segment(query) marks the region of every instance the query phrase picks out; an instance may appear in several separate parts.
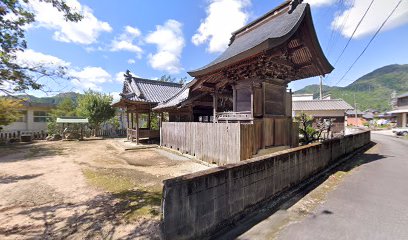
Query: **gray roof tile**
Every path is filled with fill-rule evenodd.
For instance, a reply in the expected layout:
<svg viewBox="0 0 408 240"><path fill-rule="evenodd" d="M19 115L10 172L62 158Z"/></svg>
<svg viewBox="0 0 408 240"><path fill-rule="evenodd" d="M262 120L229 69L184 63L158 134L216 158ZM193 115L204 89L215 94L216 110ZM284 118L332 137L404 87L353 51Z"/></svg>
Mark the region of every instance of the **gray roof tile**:
<svg viewBox="0 0 408 240"><path fill-rule="evenodd" d="M189 72L190 75L195 76L202 70L212 67L244 52L260 45L269 40L270 41L268 45L273 44L273 46L268 46L271 48L280 44L291 36L303 19L308 5L307 3L302 3L295 8L293 12L289 13L288 12L280 13L275 17L274 16L273 10L254 22L261 21L265 21L260 24L256 22L257 26L249 30L244 27L235 33L237 35L227 49L217 58L206 66ZM262 20L264 18L270 18L269 14L273 17L273 21L272 21ZM247 25L249 28L255 23L251 23Z"/></svg>
<svg viewBox="0 0 408 240"><path fill-rule="evenodd" d="M304 111L323 110L342 110L347 111L345 110L353 109L353 107L348 104L348 103L341 99L333 99L331 100L313 100L297 101L293 101L292 103L292 107L293 111Z"/></svg>
<svg viewBox="0 0 408 240"><path fill-rule="evenodd" d="M159 103L167 100L176 94L181 90L183 86L182 84L152 80L145 79L132 77L132 81L130 83L126 79L124 82L124 90L121 97L132 101L146 102L153 103Z"/></svg>

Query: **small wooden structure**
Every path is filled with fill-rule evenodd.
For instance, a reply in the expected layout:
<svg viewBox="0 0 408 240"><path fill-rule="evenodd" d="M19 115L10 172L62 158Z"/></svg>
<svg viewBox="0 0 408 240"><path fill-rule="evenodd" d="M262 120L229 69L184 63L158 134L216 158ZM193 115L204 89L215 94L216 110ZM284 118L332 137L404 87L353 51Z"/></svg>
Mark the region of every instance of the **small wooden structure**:
<svg viewBox="0 0 408 240"><path fill-rule="evenodd" d="M120 101L112 105L114 106L126 109L127 117L127 138L132 141L136 139L136 143L139 143L140 139L151 139L160 137L160 133L159 129L152 126L152 108L156 106L159 102L163 102L173 96L182 89L182 84L144 79L135 77L128 71L124 75L125 78ZM163 119L163 113L162 117L159 119Z"/></svg>
<svg viewBox="0 0 408 240"><path fill-rule="evenodd" d="M86 126L89 122L88 118L78 117L58 117L56 121L57 124L62 124L62 138L65 139L65 135L67 134L66 129L70 133L74 133L79 135L79 139L83 140L84 134L84 126ZM74 129L68 129L73 126L75 126Z"/></svg>
<svg viewBox="0 0 408 240"><path fill-rule="evenodd" d="M217 59L205 66L189 73L195 79L174 96L152 109L159 112L168 112L170 123L163 123L161 144L188 153L206 161L217 163L221 165L247 159L256 154L259 149L277 146L297 146L298 132L297 127L292 120L292 105L291 92L287 90L287 85L292 81L326 74L334 70L323 53L317 39L312 20L309 4L294 0L287 1L258 19L250 23L232 34L229 46Z"/></svg>

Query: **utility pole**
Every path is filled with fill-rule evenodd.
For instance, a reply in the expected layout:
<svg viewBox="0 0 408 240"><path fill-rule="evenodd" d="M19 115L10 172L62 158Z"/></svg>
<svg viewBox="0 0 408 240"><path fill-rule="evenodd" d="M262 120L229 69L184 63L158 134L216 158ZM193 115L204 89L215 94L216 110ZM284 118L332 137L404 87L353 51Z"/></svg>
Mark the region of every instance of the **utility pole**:
<svg viewBox="0 0 408 240"><path fill-rule="evenodd" d="M322 100L323 99L322 86L323 77L320 75L320 90L319 88L320 92L319 90L320 94L320 100Z"/></svg>
<svg viewBox="0 0 408 240"><path fill-rule="evenodd" d="M357 121L357 106L355 92L354 93L354 103L355 117L356 121L355 119L356 123L357 124L358 124Z"/></svg>

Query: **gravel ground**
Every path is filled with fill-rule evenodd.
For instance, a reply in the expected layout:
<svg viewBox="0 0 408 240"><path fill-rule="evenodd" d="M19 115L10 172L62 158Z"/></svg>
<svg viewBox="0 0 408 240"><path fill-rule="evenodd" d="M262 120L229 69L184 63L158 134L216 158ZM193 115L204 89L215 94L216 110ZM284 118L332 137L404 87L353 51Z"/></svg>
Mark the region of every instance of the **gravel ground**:
<svg viewBox="0 0 408 240"><path fill-rule="evenodd" d="M118 145L116 140L107 140L50 142L38 142L31 144L19 144L0 147L0 206L0 239L116 239L159 239L158 232L160 202L161 198L162 180L192 172L207 169L208 167L180 156L158 149L144 149L132 151L123 151Z"/></svg>

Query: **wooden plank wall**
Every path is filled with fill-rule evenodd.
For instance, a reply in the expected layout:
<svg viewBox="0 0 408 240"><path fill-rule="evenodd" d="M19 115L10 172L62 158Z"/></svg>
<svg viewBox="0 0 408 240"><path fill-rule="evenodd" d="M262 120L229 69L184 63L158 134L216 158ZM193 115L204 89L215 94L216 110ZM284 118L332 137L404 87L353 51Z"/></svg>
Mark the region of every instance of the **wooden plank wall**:
<svg viewBox="0 0 408 240"><path fill-rule="evenodd" d="M290 118L265 118L262 120L255 120L253 124L233 123L210 123L188 122L163 122L162 129L161 144L166 147L174 149L186 154L192 155L203 161L220 165L234 163L251 158L254 155L261 149L265 147L278 146L298 146L298 132L296 123L292 123Z"/></svg>
<svg viewBox="0 0 408 240"><path fill-rule="evenodd" d="M210 123L188 122L163 122L162 129L162 145L196 157L203 161L220 165L224 165L230 163L235 163L240 161L240 123Z"/></svg>
<svg viewBox="0 0 408 240"><path fill-rule="evenodd" d="M294 147L298 147L299 145L299 123L297 122L292 122L291 139L291 145L289 146Z"/></svg>
<svg viewBox="0 0 408 240"><path fill-rule="evenodd" d="M267 147L274 146L274 118L264 118L263 123L263 131L264 135L263 140L264 146Z"/></svg>

